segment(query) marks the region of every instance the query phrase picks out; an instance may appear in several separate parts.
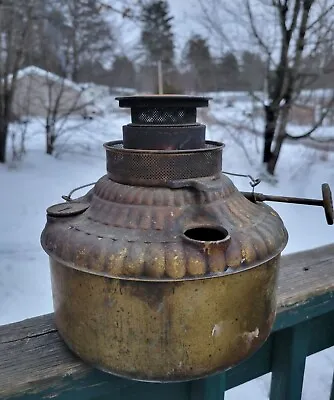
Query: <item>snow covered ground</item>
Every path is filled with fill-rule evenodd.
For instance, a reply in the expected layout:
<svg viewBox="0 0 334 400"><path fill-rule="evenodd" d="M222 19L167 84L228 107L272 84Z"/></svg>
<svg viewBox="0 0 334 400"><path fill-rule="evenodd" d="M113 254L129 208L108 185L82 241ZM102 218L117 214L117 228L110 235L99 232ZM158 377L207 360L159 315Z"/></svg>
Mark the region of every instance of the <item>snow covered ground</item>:
<svg viewBox="0 0 334 400"><path fill-rule="evenodd" d="M0 325L42 314L52 312L51 290L49 276L48 259L40 245L39 238L45 222L45 209L52 204L62 201L60 196L68 193L72 188L95 181L105 173L105 157L102 145L104 141L120 139L122 134L121 126L129 122L129 113L122 111L115 111L114 103L109 101L108 112L106 116L87 122L75 130L78 121L71 121L72 128L60 139L65 145L57 158L44 154L44 139L40 121L33 121L28 125L27 155L19 165L7 167L0 164L0 219L1 223L0 240ZM263 182L256 189L264 193L309 197L321 197L321 183L328 182L334 189L334 154L307 148L300 145L284 145L277 171L279 182L276 186ZM288 245L284 252L289 253L334 242L334 228L327 226L322 208L279 204L272 204L282 217L288 229L290 237ZM208 127L207 138L224 141L226 145L223 158L223 170L227 171L250 174L256 177L259 172L255 161L260 159L258 152L262 145L260 139L243 132L228 132L219 126L211 123ZM334 349L332 348L308 358L303 396L303 400L328 399L334 363ZM270 379L268 375L229 391L226 396L227 400L246 399L264 400L268 398ZM229 108L224 108L215 102L212 107L212 112L221 119L240 118L241 106L233 111ZM240 190L250 189L247 179L232 178ZM204 115L203 120L210 118L210 115ZM249 161L245 154L250 154Z"/></svg>

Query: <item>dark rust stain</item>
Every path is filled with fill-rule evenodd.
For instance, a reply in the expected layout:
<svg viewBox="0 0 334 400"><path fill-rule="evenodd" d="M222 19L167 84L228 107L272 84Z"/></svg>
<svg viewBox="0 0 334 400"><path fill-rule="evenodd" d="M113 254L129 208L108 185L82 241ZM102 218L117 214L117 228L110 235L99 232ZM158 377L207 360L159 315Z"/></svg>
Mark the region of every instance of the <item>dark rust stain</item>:
<svg viewBox="0 0 334 400"><path fill-rule="evenodd" d="M174 294L175 288L183 285L182 282L169 283L145 282L140 285L139 286L136 282L124 280L119 281L120 288L124 289L129 295L138 299L146 304L153 310L157 312L162 312L164 307L166 306L166 299Z"/></svg>

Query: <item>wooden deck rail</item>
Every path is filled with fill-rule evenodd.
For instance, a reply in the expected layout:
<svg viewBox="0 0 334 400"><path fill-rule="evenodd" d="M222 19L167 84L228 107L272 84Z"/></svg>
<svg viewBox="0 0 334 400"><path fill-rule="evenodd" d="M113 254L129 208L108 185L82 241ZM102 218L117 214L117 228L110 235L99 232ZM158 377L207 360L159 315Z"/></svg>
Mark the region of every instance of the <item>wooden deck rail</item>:
<svg viewBox="0 0 334 400"><path fill-rule="evenodd" d="M278 299L278 313L273 332L267 341L255 355L237 366L223 373L205 379L182 383L166 384L149 384L123 379L97 371L82 362L67 349L59 337L51 314L0 327L0 399L23 399L36 400L45 399L72 400L142 400L223 400L225 391L238 385L272 371L270 400L296 400L301 398L305 362L306 356L334 345L334 244L315 249L283 257L279 280ZM329 400L334 400L334 389Z"/></svg>

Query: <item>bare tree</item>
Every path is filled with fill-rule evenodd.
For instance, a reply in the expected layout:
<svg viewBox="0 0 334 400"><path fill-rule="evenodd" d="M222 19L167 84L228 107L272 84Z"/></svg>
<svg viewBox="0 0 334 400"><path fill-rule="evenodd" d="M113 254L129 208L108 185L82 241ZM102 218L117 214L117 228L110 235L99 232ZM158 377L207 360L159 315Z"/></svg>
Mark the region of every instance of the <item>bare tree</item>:
<svg viewBox="0 0 334 400"><path fill-rule="evenodd" d="M54 152L55 142L63 131L68 128L67 122L74 115L80 115L86 111L87 102L78 87L69 96L71 83L64 77L60 77L47 72L37 94L33 96L36 85L36 81L31 90L27 90L23 100L21 89L17 90L19 83L21 88L21 68L28 65L30 60L38 61L43 68L48 71L59 70L59 64L65 77L66 71L75 78L84 60L93 61L106 54L111 49L113 44L109 26L98 8L98 1L84 0L77 1L71 0L62 0L62 5L46 0L1 0L0 5L0 162L6 162L6 150L9 132L9 124L18 116L32 115L36 116L31 109L39 102L39 108L43 110L42 114L45 118L46 142L46 151L50 154ZM11 131L11 143L12 159L17 162L25 152L25 143L27 124L18 122ZM65 16L57 14L57 10L61 12L60 6L64 7L64 12L69 19L66 29L62 31ZM86 122L80 117L78 124ZM75 35L71 36L72 29L76 30ZM15 113L12 107L15 101Z"/></svg>
<svg viewBox="0 0 334 400"><path fill-rule="evenodd" d="M113 54L115 38L112 32L111 25L106 19L99 0L60 0L53 6L55 11L61 14L63 20L58 28L62 37L61 41L60 50L64 70L66 77L74 81L78 81L79 77L80 69L85 63L108 62Z"/></svg>
<svg viewBox="0 0 334 400"><path fill-rule="evenodd" d="M29 48L28 44L32 39L34 21L39 18L39 10L38 1L30 0L17 0L13 1L5 0L0 3L0 163L6 162L6 148L9 124L13 116L11 110L12 103L18 74L24 60L25 55Z"/></svg>
<svg viewBox="0 0 334 400"><path fill-rule="evenodd" d="M9 130L9 134L11 141L10 153L11 155L10 162L10 166L13 168L17 166L21 162L23 158L26 153L26 141L28 130L29 123L27 119L23 119L11 125L11 129Z"/></svg>
<svg viewBox="0 0 334 400"><path fill-rule="evenodd" d="M17 86L14 98L13 109L18 109L17 113L23 113L37 119L43 126L45 134L45 150L47 154L53 155L60 140L70 131L74 132L88 122L83 118L86 116L88 106L92 105L92 99L86 98L84 88L66 77L57 75L51 72L53 65L53 58L46 58L44 62L45 70L32 66L27 68L21 72L22 78ZM48 27L47 24L52 24L53 20L49 18L39 25L39 44L41 52L46 54L50 45L50 41L48 36L43 34ZM70 57L65 57L63 61L64 68L67 69L72 65L72 61ZM72 49L70 42L64 42L64 54L69 54Z"/></svg>
<svg viewBox="0 0 334 400"><path fill-rule="evenodd" d="M334 92L322 106L322 111L311 128L299 136L295 136L287 132L287 126L292 108L297 101L303 89L311 87L313 83L323 75L332 72L329 62L333 60L334 44L334 5L332 0L244 0L229 2L222 0L200 0L201 8L201 23L221 45L234 51L241 51L251 47L259 52L266 65L265 83L266 95L260 97L252 93L253 97L262 102L265 117L263 162L267 172L273 176L283 143L288 138L295 140L302 138L310 137L323 122L334 103Z"/></svg>
<svg viewBox="0 0 334 400"><path fill-rule="evenodd" d="M52 60L46 60L46 71L42 71L34 76L35 82L34 86L37 93L33 96L39 115L39 119L42 123L45 130L46 146L46 153L50 155L57 154L64 151L68 140L81 130L88 122L90 110L94 109L94 103L96 99L87 97L85 89L82 85L76 83L64 76L59 76L50 72L52 69ZM97 43L93 44L90 40L83 37L81 42L77 35L73 42L66 40L62 43L64 56L63 61L63 68L67 71L72 71L71 76L76 75L82 65L83 60L90 55L93 62L97 52L102 52L106 50L103 45ZM73 0L63 0L71 7L74 14L82 12L78 10L75 11L75 7L84 6L83 2L89 4L89 0L81 0L77 2ZM49 45L48 37L40 43L42 49L47 49ZM83 23L82 19L83 15L79 14L77 22ZM52 19L47 22L52 24ZM45 29L45 26L40 29Z"/></svg>
<svg viewBox="0 0 334 400"><path fill-rule="evenodd" d="M23 158L26 153L26 141L28 132L29 124L29 118L31 107L31 90L33 90L32 80L29 80L26 85L24 89L19 91L18 96L17 95L16 89L13 95L13 98L11 108L11 114L16 116L15 121L12 121L9 131L9 135L11 140L11 145L10 149L11 153L11 167L14 167L21 162ZM20 77L18 77L17 84L20 80ZM22 73L22 69L20 72Z"/></svg>
<svg viewBox="0 0 334 400"><path fill-rule="evenodd" d="M79 119L71 129L79 129L81 125L85 124L85 121L82 117L85 112L85 108L87 105L82 95L83 91L76 92L76 88L70 93L70 87L68 87L64 78L61 78L58 82L48 78L46 83L47 87L48 100L46 104L45 111L46 111L45 118L46 148L46 153L50 155L54 153L56 141L67 132L69 128L68 123L74 115L79 116Z"/></svg>
<svg viewBox="0 0 334 400"><path fill-rule="evenodd" d="M28 131L30 136L33 132L29 128L31 122L39 122L43 127L45 135L46 149L47 154L53 155L60 138L73 129L72 135L78 129L86 123L90 115L89 113L94 111L94 100L91 95L86 97L86 89L65 78L33 66L20 70L20 76L17 82L12 104L12 109L17 117L17 122L11 124L12 155L13 161L19 161L25 153L25 143Z"/></svg>

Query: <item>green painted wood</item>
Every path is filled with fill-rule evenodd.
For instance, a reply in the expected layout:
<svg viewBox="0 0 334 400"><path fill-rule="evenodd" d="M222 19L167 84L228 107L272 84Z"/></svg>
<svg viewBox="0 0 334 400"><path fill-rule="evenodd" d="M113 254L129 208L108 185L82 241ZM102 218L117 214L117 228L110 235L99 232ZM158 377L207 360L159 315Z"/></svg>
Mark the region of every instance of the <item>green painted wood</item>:
<svg viewBox="0 0 334 400"><path fill-rule="evenodd" d="M251 380L268 373L271 372L271 368L273 355L274 342L276 335L280 332L273 332L272 334L261 348L252 356L233 368L226 371L227 381L226 386L226 390L230 389ZM334 345L334 330L328 328L334 326L334 311L313 319L309 321L309 337L308 356L330 347Z"/></svg>
<svg viewBox="0 0 334 400"><path fill-rule="evenodd" d="M307 321L286 329L276 333L273 341L272 360L272 378L271 385L270 400L300 400L302 392L306 357L308 353L310 325Z"/></svg>
<svg viewBox="0 0 334 400"><path fill-rule="evenodd" d="M128 388L132 386L136 386L137 382L123 379L115 377L97 370L93 370L87 374L82 375L80 378L74 379L71 377L64 377L61 383L51 384L43 389L38 387L35 392L34 389L28 393L19 393L13 396L0 396L1 400L13 399L18 400L40 400L45 399L68 400L121 400L121 389Z"/></svg>
<svg viewBox="0 0 334 400"><path fill-rule="evenodd" d="M271 335L261 348L252 356L242 362L233 368L226 371L226 390L231 389L239 385L254 379L267 373L271 371L271 355L272 349L273 337Z"/></svg>
<svg viewBox="0 0 334 400"><path fill-rule="evenodd" d="M275 322L273 327L273 331L277 331L289 327L294 326L306 320L309 320L316 317L327 313L334 310L334 291L329 291L331 292L326 292L320 295L311 297L304 301L303 302L291 305L288 307L280 307L277 314Z"/></svg>
<svg viewBox="0 0 334 400"><path fill-rule="evenodd" d="M276 381L280 376L287 392L292 386L293 366L303 367L303 362L296 362L292 356L297 353L299 359L303 359L303 346L307 354L312 354L334 345L334 283L333 278L334 244L298 254L283 257L278 287L278 312L272 334L264 345L251 357L223 374L198 381L172 384L159 384L141 383L115 377L95 370L81 361L69 351L59 337L53 321L53 315L39 317L12 325L0 327L0 399L37 400L52 398L59 400L126 400L132 399L141 400L198 400L224 399L224 391L271 371L272 363L274 361ZM294 349L291 343L297 343L297 338L301 333L305 321L309 321L309 346L305 344ZM280 366L284 362L279 360L278 343L288 356L290 374L279 376ZM290 342L290 347L283 346L284 341ZM280 400L291 400L283 394Z"/></svg>
<svg viewBox="0 0 334 400"><path fill-rule="evenodd" d="M46 382L44 387L36 387L36 390L29 393L19 393L15 396L4 397L0 395L0 399L37 400L52 398L59 400L128 400L128 398L135 398L139 400L155 399L160 400L168 398L175 400L202 400L205 395L215 396L216 392L223 392L223 388L227 390L265 374L271 371L271 362L273 358L273 352L276 335L282 334L282 330L273 333L266 342L254 355L235 367L225 372L224 376L226 382L221 381L222 375L218 375L205 379L191 382L172 384L159 384L141 383L120 378L86 367L82 373L74 378L69 375L54 383ZM310 335L310 344L308 348L308 354L312 354L334 345L334 330L330 328L334 326L334 311L309 321L308 331ZM216 391L210 392L210 383L213 383L213 387L222 386ZM23 352L26 347L21 347ZM224 399L223 394L220 399ZM30 342L34 341L33 337ZM48 354L51 354L49 349Z"/></svg>
<svg viewBox="0 0 334 400"><path fill-rule="evenodd" d="M135 385L122 388L120 391L120 400L184 400L189 398L189 389L187 383L162 384L156 383L146 383L140 382ZM108 394L103 397L99 398L99 400L109 400L110 398Z"/></svg>
<svg viewBox="0 0 334 400"><path fill-rule="evenodd" d="M226 373L220 373L222 374L217 374L207 378L190 382L189 383L189 393L188 400L224 400L225 396L226 386Z"/></svg>

